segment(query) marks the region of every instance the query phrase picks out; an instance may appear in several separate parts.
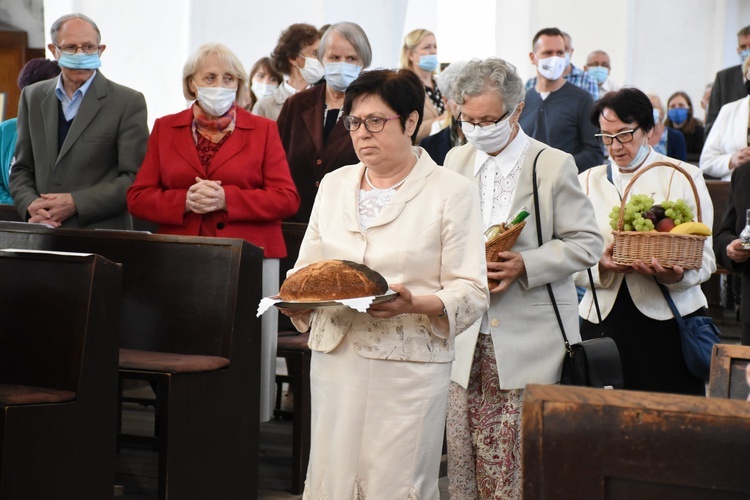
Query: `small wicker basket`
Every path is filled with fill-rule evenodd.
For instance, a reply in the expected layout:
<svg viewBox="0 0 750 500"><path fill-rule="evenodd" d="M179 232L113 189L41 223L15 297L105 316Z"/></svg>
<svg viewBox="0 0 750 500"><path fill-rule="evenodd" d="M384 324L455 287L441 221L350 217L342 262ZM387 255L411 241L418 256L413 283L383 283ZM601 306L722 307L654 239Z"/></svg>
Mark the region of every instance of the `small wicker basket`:
<svg viewBox="0 0 750 500"><path fill-rule="evenodd" d="M489 240L485 243L486 259L491 262L496 262L500 259L497 257L498 252L510 250L512 248L519 236L521 231L527 222L523 221ZM488 279L488 284L490 289L494 288L500 283L496 280Z"/></svg>
<svg viewBox="0 0 750 500"><path fill-rule="evenodd" d="M675 234L668 232L653 232L623 231L624 223L624 206L634 182L645 172L655 167L669 167L678 171L688 179L692 189L696 205L697 221L702 222L701 204L694 182L689 174L680 166L669 162L655 162L642 168L636 173L628 184L622 197L619 218L617 224L617 230L613 232L614 236L613 262L622 265L631 265L637 260L643 261L646 265L650 265L652 256L656 258L662 267L671 268L678 265L685 269L696 269L701 268L704 242L707 236Z"/></svg>

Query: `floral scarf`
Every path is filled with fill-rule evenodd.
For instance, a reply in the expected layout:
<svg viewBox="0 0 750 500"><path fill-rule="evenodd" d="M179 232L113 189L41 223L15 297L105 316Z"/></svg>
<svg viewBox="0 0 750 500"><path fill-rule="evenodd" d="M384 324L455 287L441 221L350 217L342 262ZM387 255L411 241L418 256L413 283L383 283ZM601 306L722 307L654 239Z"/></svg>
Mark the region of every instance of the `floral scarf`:
<svg viewBox="0 0 750 500"><path fill-rule="evenodd" d="M232 132L235 127L237 109L237 105L233 104L225 114L215 119L211 119L200 106L194 103L192 108L194 119L192 125L193 136L197 145L198 141L198 134L213 143L218 143Z"/></svg>

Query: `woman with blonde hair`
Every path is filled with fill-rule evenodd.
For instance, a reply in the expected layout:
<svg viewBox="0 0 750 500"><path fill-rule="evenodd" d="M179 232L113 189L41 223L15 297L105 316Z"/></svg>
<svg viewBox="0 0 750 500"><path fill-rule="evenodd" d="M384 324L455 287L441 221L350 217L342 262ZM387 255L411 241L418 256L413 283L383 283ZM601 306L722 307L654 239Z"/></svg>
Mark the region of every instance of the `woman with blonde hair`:
<svg viewBox="0 0 750 500"><path fill-rule="evenodd" d="M296 212L299 201L276 125L273 121L250 114L236 103L247 84L247 75L238 58L224 44L212 43L201 46L184 65L182 87L185 98L194 102L188 109L157 119L149 138L147 152L133 184L127 192L128 209L135 217L159 224L158 233L243 239L263 249L263 293L267 295L278 291L279 259L287 255L280 222ZM268 314L263 316L261 366L261 420L269 420L272 413L278 315Z"/></svg>
<svg viewBox="0 0 750 500"><path fill-rule="evenodd" d="M423 121L418 131L416 141L417 143L432 133L433 124L440 125L444 123L446 107L435 79L435 71L438 66L436 35L427 29L416 29L406 35L401 51L400 60L400 67L413 71L420 79L425 88L426 96Z"/></svg>

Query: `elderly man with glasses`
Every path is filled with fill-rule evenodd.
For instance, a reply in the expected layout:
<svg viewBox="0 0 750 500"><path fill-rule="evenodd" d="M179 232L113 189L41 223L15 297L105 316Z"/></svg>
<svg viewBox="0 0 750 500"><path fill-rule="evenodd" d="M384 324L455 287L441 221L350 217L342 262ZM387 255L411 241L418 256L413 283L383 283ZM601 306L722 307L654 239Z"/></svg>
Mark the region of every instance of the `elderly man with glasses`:
<svg viewBox="0 0 750 500"><path fill-rule="evenodd" d="M20 217L27 222L49 224L54 227L132 229L132 220L127 211L126 191L132 183L144 157L148 136L146 103L142 94L108 80L97 70L101 65L100 56L106 47L101 41L100 31L92 20L81 14L68 14L55 21L50 29L51 41L48 47L63 70L58 78L31 85L22 91L18 114L18 137L10 181L11 193Z"/></svg>

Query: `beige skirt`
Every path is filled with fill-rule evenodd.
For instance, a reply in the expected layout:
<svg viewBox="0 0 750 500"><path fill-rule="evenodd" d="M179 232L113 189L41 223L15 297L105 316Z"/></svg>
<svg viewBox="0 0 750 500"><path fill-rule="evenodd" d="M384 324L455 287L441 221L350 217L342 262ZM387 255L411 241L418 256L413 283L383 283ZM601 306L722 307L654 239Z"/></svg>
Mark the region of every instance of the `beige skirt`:
<svg viewBox="0 0 750 500"><path fill-rule="evenodd" d="M310 459L303 499L431 500L439 498L438 480L445 421L451 364L367 359L357 354L346 336L339 346L330 353L313 352L311 365L312 435Z"/></svg>

